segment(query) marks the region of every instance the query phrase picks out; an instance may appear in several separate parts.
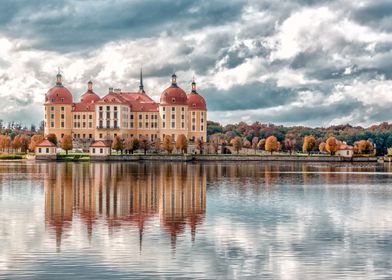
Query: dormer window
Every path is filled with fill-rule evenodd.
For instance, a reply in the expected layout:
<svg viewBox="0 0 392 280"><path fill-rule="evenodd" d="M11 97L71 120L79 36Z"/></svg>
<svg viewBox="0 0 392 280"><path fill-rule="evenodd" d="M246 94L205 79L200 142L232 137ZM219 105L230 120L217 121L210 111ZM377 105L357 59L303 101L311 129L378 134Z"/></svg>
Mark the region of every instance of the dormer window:
<svg viewBox="0 0 392 280"><path fill-rule="evenodd" d="M61 102L64 102L64 98L61 98Z"/></svg>
<svg viewBox="0 0 392 280"><path fill-rule="evenodd" d="M172 98L172 103L175 103L176 101L176 99L174 98Z"/></svg>

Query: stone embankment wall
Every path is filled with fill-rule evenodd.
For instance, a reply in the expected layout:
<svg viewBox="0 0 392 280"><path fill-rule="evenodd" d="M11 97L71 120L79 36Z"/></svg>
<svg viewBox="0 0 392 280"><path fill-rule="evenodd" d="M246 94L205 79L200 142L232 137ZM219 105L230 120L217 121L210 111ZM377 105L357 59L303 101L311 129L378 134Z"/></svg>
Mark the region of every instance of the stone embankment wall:
<svg viewBox="0 0 392 280"><path fill-rule="evenodd" d="M347 158L336 156L300 156L278 155L262 155L264 156L256 155L121 155L112 155L110 156L91 156L91 161L162 161L181 161L185 162L190 161L239 161L243 162L248 161L274 161L297 162L377 162L377 157L361 157Z"/></svg>

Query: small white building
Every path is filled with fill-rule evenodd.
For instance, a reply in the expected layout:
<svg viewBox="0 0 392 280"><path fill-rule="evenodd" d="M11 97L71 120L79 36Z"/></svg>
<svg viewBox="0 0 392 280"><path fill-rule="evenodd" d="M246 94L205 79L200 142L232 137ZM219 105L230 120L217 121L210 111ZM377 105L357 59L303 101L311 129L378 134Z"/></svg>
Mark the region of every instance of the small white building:
<svg viewBox="0 0 392 280"><path fill-rule="evenodd" d="M353 147L348 145L344 143L339 147L339 149L336 153L336 155L344 157L353 157L354 151Z"/></svg>
<svg viewBox="0 0 392 280"><path fill-rule="evenodd" d="M56 145L49 141L50 140L45 139L45 140L37 145L36 144L35 151L36 159L56 159L57 155L56 148L57 150Z"/></svg>
<svg viewBox="0 0 392 280"><path fill-rule="evenodd" d="M91 145L90 144L89 150L90 156L109 156L111 153L111 145L105 142L105 141L100 140L95 142Z"/></svg>

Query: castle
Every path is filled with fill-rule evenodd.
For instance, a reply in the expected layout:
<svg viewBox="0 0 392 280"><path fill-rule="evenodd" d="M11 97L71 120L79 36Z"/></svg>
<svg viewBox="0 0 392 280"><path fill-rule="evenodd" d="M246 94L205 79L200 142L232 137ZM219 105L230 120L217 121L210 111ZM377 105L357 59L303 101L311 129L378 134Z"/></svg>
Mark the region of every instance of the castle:
<svg viewBox="0 0 392 280"><path fill-rule="evenodd" d="M170 135L174 141L178 135L183 134L192 142L198 138L206 141L207 133L207 112L205 99L197 91L196 84L193 80L191 87L191 92L187 94L177 84L177 77L174 73L171 78L171 85L162 92L159 103L155 102L152 98L147 95L144 89L142 71L140 71L140 83L138 92L125 92L118 89L109 88L109 92L105 96L101 97L94 92L92 81L88 82L86 92L80 96L79 102L74 102L72 94L63 84L62 75L58 72L56 85L45 94L45 114L44 118L45 128L45 136L53 132L59 140L65 135L71 135L74 140L108 140L118 136L122 138L133 137L145 137L151 141L155 141L159 137L162 141L166 135Z"/></svg>

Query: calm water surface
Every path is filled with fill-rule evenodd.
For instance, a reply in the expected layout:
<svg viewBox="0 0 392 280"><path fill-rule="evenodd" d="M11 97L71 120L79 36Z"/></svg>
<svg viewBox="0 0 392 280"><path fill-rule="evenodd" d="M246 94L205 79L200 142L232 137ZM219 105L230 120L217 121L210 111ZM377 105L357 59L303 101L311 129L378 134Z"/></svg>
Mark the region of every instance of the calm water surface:
<svg viewBox="0 0 392 280"><path fill-rule="evenodd" d="M231 163L205 164L162 163L43 163L0 162L0 278L13 279L98 279L161 278L240 279L248 278L287 279L392 279L392 166L384 165L273 164L257 163L235 164Z"/></svg>

